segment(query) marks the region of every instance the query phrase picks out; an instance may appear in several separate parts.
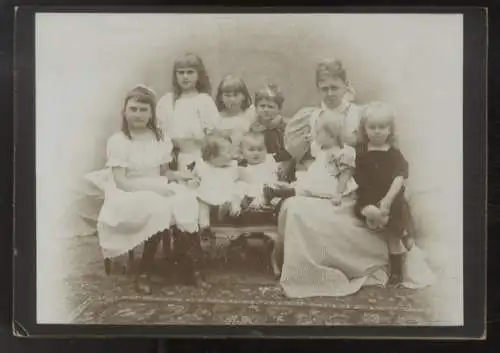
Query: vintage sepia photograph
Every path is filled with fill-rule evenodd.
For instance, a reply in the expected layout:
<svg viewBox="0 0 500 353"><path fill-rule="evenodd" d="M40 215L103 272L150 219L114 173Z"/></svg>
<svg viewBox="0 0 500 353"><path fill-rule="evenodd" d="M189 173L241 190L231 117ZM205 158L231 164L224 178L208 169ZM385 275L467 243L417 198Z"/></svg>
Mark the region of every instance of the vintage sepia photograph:
<svg viewBox="0 0 500 353"><path fill-rule="evenodd" d="M37 324L120 325L456 326L464 326L463 273L463 15L459 14L370 14L102 13L64 13L37 13L35 17L36 181L36 320Z"/></svg>

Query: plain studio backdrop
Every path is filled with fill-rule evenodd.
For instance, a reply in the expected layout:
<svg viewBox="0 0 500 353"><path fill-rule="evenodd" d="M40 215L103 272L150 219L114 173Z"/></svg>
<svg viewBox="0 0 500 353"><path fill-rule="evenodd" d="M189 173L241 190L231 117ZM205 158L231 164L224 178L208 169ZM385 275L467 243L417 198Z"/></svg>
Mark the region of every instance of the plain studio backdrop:
<svg viewBox="0 0 500 353"><path fill-rule="evenodd" d="M356 101L362 104L371 100L383 100L393 105L397 112L401 147L410 163L412 201L422 233L420 243L440 273L439 294L447 299L436 307L442 324L462 324L462 316L462 23L462 15L311 14L306 15L162 14L38 14L36 32L37 237L38 322L65 322L67 311L64 302L63 277L70 261L58 246L63 238L79 236L72 226L76 212L75 193L84 174L104 167L106 139L120 128L123 99L128 89L139 83L150 85L159 97L171 90L173 61L176 57L187 51L197 52L204 60L214 92L224 74L240 74L246 81L252 94L262 83L273 82L279 84L285 93L284 116L291 116L301 107L319 105L319 99L314 80L316 63L321 59L337 57L343 61L357 94Z"/></svg>

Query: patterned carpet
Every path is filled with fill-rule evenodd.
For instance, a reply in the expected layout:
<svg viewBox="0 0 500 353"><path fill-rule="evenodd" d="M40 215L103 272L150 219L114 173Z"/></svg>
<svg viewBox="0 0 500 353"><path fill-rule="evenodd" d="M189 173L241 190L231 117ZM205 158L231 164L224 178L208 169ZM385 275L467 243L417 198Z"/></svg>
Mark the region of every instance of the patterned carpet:
<svg viewBox="0 0 500 353"><path fill-rule="evenodd" d="M284 296L280 287L265 268L254 267L246 271L230 266L212 266L207 273L207 279L211 286L208 290L184 286L162 284L158 278L155 282L154 294L150 296L139 296L134 291L131 278L121 275L106 276L98 248L97 239L92 236L72 241L70 256L75 260L70 274L66 278L68 305L71 309L72 322L82 324L164 324L277 325L426 325L433 319L427 301L426 290L414 291L406 289L366 288L352 296L336 298L289 299Z"/></svg>

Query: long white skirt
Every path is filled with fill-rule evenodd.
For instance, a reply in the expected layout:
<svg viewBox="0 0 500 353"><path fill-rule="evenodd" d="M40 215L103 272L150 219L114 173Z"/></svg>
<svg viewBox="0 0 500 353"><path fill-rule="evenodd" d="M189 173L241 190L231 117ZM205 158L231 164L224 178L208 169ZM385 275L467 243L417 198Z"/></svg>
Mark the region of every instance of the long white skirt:
<svg viewBox="0 0 500 353"><path fill-rule="evenodd" d="M97 223L97 229L103 256L108 258L117 257L133 249L157 233L168 229L175 224L181 231L194 232L198 230L198 205L195 194L185 186L172 183L168 184L175 193L173 196L165 197L150 191L138 191L128 192L118 189L110 179L107 169L89 174L87 180L93 180L104 191L104 202L98 216Z"/></svg>
<svg viewBox="0 0 500 353"><path fill-rule="evenodd" d="M280 282L287 296L296 298L320 296L343 296L353 294L365 285L376 285L383 286L387 283L388 253L386 242L380 235L369 230L355 217L353 212L354 198L343 198L343 206L335 207L327 200L299 196L286 200L280 213L278 224L278 232L284 244L284 261ZM420 250L415 246L406 255L403 267L404 285L410 288L419 288L429 285L434 278Z"/></svg>

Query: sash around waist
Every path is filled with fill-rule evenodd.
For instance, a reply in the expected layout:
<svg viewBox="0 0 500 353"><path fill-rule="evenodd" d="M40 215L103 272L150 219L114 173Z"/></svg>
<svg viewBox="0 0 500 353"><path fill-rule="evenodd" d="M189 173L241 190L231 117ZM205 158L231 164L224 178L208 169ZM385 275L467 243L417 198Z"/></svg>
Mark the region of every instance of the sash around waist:
<svg viewBox="0 0 500 353"><path fill-rule="evenodd" d="M187 138L175 138L177 139L173 139L173 142L174 146L178 148L181 153L192 153L200 150L203 145L203 140L201 139Z"/></svg>

